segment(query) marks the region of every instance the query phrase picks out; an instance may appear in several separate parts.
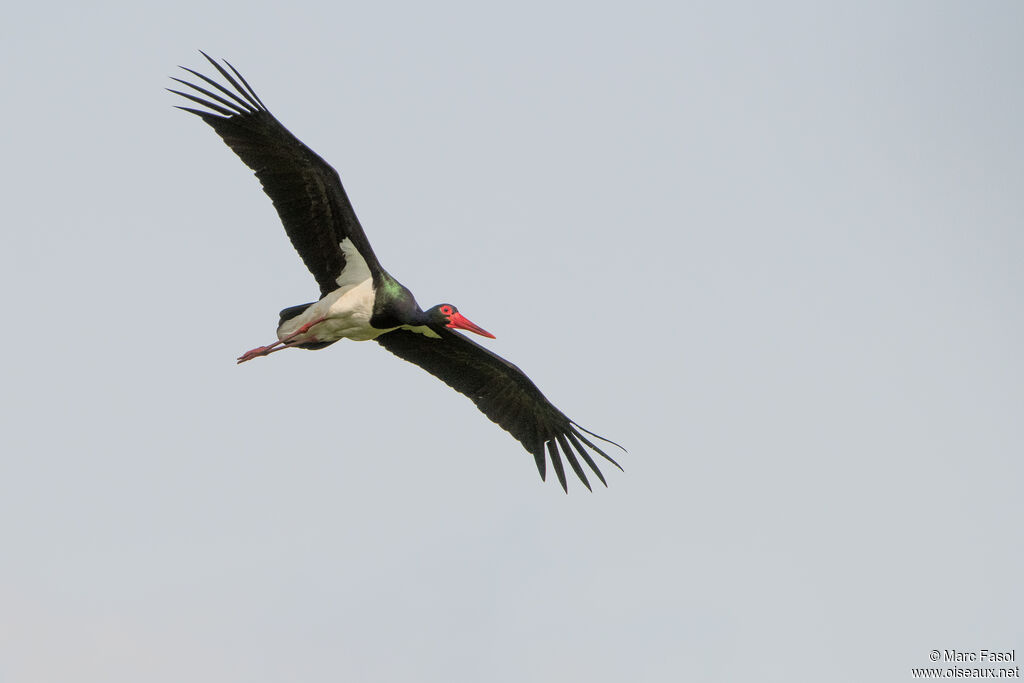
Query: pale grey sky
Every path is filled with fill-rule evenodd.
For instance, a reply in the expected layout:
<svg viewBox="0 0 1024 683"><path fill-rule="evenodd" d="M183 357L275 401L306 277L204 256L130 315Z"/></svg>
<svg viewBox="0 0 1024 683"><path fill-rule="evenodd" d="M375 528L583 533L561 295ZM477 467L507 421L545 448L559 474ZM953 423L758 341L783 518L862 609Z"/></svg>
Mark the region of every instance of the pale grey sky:
<svg viewBox="0 0 1024 683"><path fill-rule="evenodd" d="M906 681L932 649L1024 649L1021 520L1024 381L1021 259L1024 254L1024 10L1019 3L529 3L202 3L187 0L162 8L118 1L12 7L0 27L0 57L5 65L0 289L4 311L0 505L0 680L4 683L635 681ZM630 449L596 493L539 482L531 457L460 395L373 344L343 342L321 352L286 351L236 368L235 355L272 339L278 309L311 300L317 292L254 177L204 124L176 110L166 87L178 64L206 69L198 48L233 61L281 121L337 168L381 262L427 306L448 300L498 337L487 345L517 364L574 420Z"/></svg>

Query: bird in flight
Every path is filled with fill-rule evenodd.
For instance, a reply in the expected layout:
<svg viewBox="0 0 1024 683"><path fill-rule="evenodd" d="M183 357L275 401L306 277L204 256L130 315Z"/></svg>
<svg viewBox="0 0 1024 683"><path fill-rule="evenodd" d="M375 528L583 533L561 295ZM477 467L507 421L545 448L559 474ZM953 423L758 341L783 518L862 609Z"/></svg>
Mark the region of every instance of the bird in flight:
<svg viewBox="0 0 1024 683"><path fill-rule="evenodd" d="M622 447L581 427L554 406L519 368L455 330L464 330L490 339L494 336L462 315L454 305L445 302L422 311L411 292L384 270L370 246L335 169L295 137L270 112L239 72L226 60L223 65L201 52L228 85L192 69L180 67L204 85L172 77L192 92L168 89L203 108L176 107L201 117L256 175L275 207L292 244L320 287L320 300L283 309L279 315L276 342L244 352L237 360L238 364L288 348L322 349L341 339L376 342L400 358L416 364L474 402L481 412L516 438L534 458L542 480L546 477L545 448L561 487L568 492L562 456L585 486L591 488L582 460L606 487L607 483L590 451L622 470L621 466L585 435Z"/></svg>

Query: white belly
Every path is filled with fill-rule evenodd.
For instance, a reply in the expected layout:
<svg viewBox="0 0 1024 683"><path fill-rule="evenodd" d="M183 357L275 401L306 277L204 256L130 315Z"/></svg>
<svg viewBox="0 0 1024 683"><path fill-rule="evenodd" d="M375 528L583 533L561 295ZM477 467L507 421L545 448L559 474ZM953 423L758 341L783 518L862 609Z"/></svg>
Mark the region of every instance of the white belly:
<svg viewBox="0 0 1024 683"><path fill-rule="evenodd" d="M308 323L324 317L324 321L314 326L306 333L288 340L290 344L301 343L334 341L344 338L360 341L371 340L389 330L372 328L369 321L372 316L375 294L371 278L367 278L359 283L339 288L308 308L301 314L283 323L277 331L278 338L283 340Z"/></svg>

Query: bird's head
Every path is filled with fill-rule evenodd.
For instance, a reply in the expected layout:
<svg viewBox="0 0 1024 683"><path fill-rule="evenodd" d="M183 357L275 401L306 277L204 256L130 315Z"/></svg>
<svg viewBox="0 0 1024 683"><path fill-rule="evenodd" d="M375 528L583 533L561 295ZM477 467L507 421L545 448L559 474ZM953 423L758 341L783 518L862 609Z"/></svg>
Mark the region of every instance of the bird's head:
<svg viewBox="0 0 1024 683"><path fill-rule="evenodd" d="M454 305L445 303L434 306L425 312L429 322L436 324L443 325L449 328L466 330L493 339L495 336L472 322L460 313Z"/></svg>

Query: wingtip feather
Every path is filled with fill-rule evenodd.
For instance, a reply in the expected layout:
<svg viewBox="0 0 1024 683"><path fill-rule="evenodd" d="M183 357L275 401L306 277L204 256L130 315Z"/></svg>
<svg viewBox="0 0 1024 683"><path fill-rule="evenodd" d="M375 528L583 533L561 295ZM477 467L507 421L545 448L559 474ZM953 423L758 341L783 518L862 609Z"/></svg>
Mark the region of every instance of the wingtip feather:
<svg viewBox="0 0 1024 683"><path fill-rule="evenodd" d="M559 446L563 454L577 476L588 490L592 492L592 489L585 472L581 466L575 454L569 444L564 434L560 434L556 437Z"/></svg>
<svg viewBox="0 0 1024 683"><path fill-rule="evenodd" d="M568 493L567 483L564 468L556 446L554 439L547 441L548 453L554 470L559 482L566 494Z"/></svg>
<svg viewBox="0 0 1024 683"><path fill-rule="evenodd" d="M572 445L593 471L605 487L608 487L607 481L593 459L579 441L573 432L568 432L566 436Z"/></svg>
<svg viewBox="0 0 1024 683"><path fill-rule="evenodd" d="M571 423L571 429L581 441L598 453L621 471L625 471L620 464L606 453L599 447L580 433L576 428L606 442L611 443L626 452L624 448L614 442L599 436L585 429L574 423Z"/></svg>
<svg viewBox="0 0 1024 683"><path fill-rule="evenodd" d="M544 445L542 442L531 451L534 458L540 476L542 481L546 481L546 464L544 450Z"/></svg>

